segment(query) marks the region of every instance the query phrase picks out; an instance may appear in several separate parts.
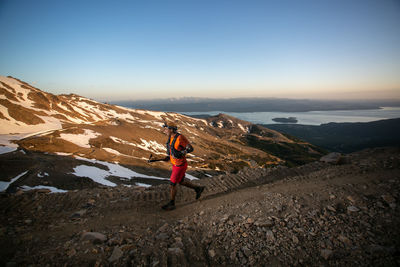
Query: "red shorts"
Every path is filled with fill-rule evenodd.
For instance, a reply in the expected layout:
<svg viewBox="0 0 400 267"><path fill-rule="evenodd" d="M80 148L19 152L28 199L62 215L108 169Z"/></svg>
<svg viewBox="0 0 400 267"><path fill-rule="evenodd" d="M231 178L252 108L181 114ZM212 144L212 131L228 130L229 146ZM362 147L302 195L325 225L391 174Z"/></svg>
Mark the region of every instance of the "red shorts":
<svg viewBox="0 0 400 267"><path fill-rule="evenodd" d="M176 185L177 183L181 183L184 179L186 170L188 165L187 163L183 164L185 165L179 166L172 165L172 171L170 179L171 184Z"/></svg>

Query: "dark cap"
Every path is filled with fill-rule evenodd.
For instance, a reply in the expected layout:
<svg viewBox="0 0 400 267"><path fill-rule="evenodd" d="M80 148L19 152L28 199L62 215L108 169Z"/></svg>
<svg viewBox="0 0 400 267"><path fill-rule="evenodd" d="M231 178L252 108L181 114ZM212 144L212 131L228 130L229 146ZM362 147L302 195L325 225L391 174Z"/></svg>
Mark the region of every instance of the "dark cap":
<svg viewBox="0 0 400 267"><path fill-rule="evenodd" d="M177 125L175 123L171 122L168 123L166 122L165 121L163 126L165 129L165 127L169 129L175 130L176 132L177 128Z"/></svg>

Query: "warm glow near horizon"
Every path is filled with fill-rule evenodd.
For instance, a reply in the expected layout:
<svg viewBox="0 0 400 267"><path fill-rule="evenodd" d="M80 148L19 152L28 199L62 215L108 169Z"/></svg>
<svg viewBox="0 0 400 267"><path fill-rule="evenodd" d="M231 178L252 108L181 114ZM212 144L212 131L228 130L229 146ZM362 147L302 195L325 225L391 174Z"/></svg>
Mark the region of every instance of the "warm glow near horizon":
<svg viewBox="0 0 400 267"><path fill-rule="evenodd" d="M349 1L255 1L250 3L241 1L161 1L151 2L127 1L116 4L112 1L22 1L4 1L0 3L0 24L4 41L0 43L0 75L11 75L53 94L72 93L104 101L192 97L225 98L246 97L266 97L332 99L400 99L400 1L353 0Z"/></svg>

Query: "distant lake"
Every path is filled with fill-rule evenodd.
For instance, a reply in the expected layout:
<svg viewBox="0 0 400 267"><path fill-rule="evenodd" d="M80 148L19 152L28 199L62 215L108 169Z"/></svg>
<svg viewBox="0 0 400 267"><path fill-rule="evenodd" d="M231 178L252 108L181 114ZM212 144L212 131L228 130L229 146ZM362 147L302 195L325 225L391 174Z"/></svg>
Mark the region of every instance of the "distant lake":
<svg viewBox="0 0 400 267"><path fill-rule="evenodd" d="M230 115L237 118L257 124L280 124L272 120L274 118L284 118L293 117L297 118L298 122L297 124L314 125L318 125L333 122L370 122L385 119L400 118L400 107L384 107L380 109L360 110L344 110L322 111L296 112L250 112L246 113L226 112L219 111L205 112L182 112L182 114L189 115L200 115L204 114L213 116L222 113Z"/></svg>

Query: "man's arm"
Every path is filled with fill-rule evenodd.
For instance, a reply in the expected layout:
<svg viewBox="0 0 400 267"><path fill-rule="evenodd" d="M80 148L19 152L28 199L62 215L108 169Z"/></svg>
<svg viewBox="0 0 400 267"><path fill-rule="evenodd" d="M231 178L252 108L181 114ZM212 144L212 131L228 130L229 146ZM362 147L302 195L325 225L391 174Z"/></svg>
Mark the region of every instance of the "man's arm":
<svg viewBox="0 0 400 267"><path fill-rule="evenodd" d="M185 155L188 153L194 152L192 151L194 150L192 146L186 137L181 135L180 137L179 135L180 140L179 138L180 143L178 147L179 148L178 150Z"/></svg>
<svg viewBox="0 0 400 267"><path fill-rule="evenodd" d="M191 144L189 143L188 143L185 149L186 151L186 153L190 153L193 152L194 149L193 148Z"/></svg>
<svg viewBox="0 0 400 267"><path fill-rule="evenodd" d="M166 156L165 158L159 159L153 159L151 154L150 157L148 161L148 163L160 161L168 161L170 160L170 156Z"/></svg>

